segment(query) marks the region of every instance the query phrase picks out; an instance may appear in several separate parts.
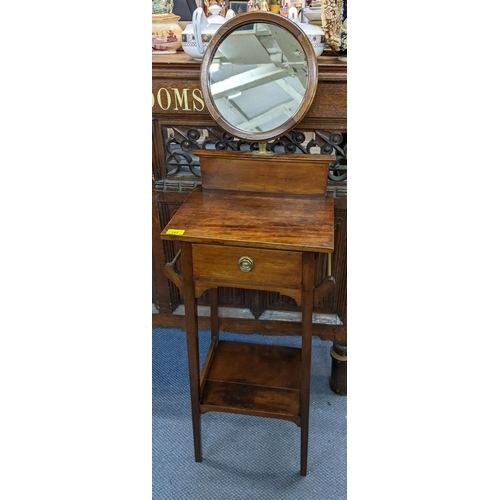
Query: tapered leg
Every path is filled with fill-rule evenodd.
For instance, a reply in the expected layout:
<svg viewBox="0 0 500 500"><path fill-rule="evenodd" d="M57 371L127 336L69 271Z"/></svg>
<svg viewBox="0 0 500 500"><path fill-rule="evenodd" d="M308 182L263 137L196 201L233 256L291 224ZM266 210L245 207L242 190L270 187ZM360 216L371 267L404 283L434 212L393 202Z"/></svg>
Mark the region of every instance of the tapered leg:
<svg viewBox="0 0 500 500"><path fill-rule="evenodd" d="M188 365L190 386L193 433L194 443L195 461L199 463L202 459L201 444L201 433L200 390L199 353L198 330L197 299L195 297L192 264L192 249L190 243L182 243L182 263L184 290L185 313L187 346L188 356Z"/></svg>
<svg viewBox="0 0 500 500"><path fill-rule="evenodd" d="M210 305L211 327L211 337L212 341L218 342L219 338L219 326L218 305L219 301L218 296L218 287L209 290Z"/></svg>
<svg viewBox="0 0 500 500"><path fill-rule="evenodd" d="M312 324L313 302L314 268L314 254L310 252L303 253L302 288L302 338L301 361L301 397L300 401L301 421L301 459L300 474L304 477L307 473L308 441L309 425L310 380L311 360Z"/></svg>

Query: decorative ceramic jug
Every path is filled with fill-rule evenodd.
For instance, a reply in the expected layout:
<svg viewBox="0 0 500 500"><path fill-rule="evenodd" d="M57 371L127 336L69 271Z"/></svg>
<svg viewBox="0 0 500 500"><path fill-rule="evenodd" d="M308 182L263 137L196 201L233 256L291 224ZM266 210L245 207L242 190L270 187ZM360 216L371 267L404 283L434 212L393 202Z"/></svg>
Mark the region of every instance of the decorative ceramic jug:
<svg viewBox="0 0 500 500"><path fill-rule="evenodd" d="M205 49L212 37L222 24L235 15L234 11L230 9L227 10L226 17L219 15L221 8L217 5L212 5L209 9L212 15L207 18L204 13L203 8L199 7L193 12L192 23L187 25L185 29L182 33L182 47L186 54L196 60L201 60L203 56Z"/></svg>
<svg viewBox="0 0 500 500"><path fill-rule="evenodd" d="M300 23L299 20L298 12L296 7L291 7L289 10L288 18L294 22L302 29L309 39L314 49L317 58L322 54L325 46L325 36L323 31L321 27L316 25L310 24Z"/></svg>
<svg viewBox="0 0 500 500"><path fill-rule="evenodd" d="M175 53L181 46L181 37L182 29L178 22L181 17L170 13L163 13L159 14L152 14L152 47L154 52L165 53Z"/></svg>

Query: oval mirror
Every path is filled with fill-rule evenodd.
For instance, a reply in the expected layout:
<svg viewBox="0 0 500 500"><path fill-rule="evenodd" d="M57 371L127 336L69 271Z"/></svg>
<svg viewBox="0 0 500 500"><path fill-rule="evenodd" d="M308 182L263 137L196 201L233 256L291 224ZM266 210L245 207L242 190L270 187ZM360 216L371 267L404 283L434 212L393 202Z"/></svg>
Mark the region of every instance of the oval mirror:
<svg viewBox="0 0 500 500"><path fill-rule="evenodd" d="M295 23L278 14L264 11L257 11L235 16L221 26L208 45L201 66L201 86L207 108L213 119L227 132L240 139L256 141L267 141L283 135L294 127L304 116L312 103L317 85L317 63L314 50L307 36Z"/></svg>

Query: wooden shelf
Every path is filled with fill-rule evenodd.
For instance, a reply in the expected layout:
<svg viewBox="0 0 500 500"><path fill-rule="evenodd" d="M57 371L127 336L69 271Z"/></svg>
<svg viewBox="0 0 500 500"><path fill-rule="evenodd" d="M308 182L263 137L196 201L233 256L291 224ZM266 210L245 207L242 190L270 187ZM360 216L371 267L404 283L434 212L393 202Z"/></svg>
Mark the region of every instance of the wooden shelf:
<svg viewBox="0 0 500 500"><path fill-rule="evenodd" d="M207 368L200 405L201 413L217 411L290 420L300 426L300 380L301 352L299 348L238 342L219 341L212 356L208 356L206 362L210 364Z"/></svg>

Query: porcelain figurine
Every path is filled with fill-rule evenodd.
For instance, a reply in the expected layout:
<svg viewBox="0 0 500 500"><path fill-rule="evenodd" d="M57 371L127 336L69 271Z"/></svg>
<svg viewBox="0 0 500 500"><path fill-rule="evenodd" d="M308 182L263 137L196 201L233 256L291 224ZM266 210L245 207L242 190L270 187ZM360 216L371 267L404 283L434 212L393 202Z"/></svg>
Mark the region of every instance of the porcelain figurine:
<svg viewBox="0 0 500 500"><path fill-rule="evenodd" d="M280 14L285 17L289 17L289 8L288 3L286 0L282 0L280 10Z"/></svg>
<svg viewBox="0 0 500 500"><path fill-rule="evenodd" d="M221 8L220 13L221 16L225 17L226 13L226 4L225 0L221 0L219 4L220 8Z"/></svg>

